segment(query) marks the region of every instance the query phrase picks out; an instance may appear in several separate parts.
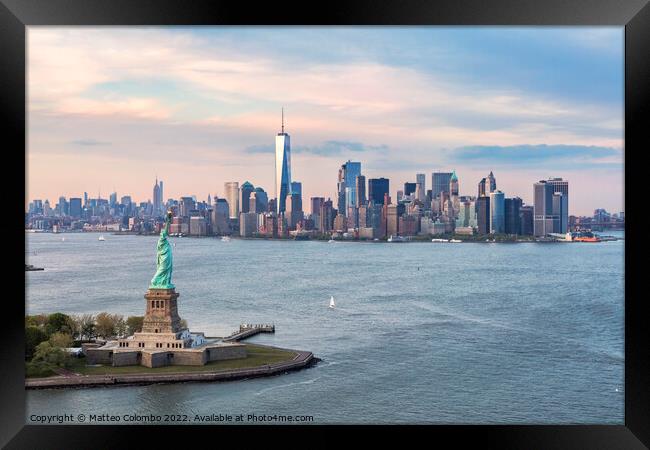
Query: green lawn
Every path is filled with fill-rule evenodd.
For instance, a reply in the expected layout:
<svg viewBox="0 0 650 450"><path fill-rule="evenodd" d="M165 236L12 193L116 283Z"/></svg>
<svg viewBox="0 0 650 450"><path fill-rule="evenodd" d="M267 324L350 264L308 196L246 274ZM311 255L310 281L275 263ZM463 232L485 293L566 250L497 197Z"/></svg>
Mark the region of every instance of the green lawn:
<svg viewBox="0 0 650 450"><path fill-rule="evenodd" d="M87 367L85 358L73 358L73 364L68 370L85 375L103 375L137 373L164 373L197 372L216 371L232 369L247 368L268 364L272 364L292 360L296 353L272 348L263 347L251 344L246 344L248 358L209 362L203 366L168 366L157 368L149 368L141 366L129 366L115 367L109 366Z"/></svg>

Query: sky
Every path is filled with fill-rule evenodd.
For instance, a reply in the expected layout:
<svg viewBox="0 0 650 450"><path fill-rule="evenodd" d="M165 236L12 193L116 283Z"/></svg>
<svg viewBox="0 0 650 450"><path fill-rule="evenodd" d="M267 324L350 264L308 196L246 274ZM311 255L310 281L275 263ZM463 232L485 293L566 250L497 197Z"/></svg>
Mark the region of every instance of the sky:
<svg viewBox="0 0 650 450"><path fill-rule="evenodd" d="M360 161L365 178L389 177L392 196L418 173L426 173L426 188L430 190L432 171L457 171L460 195L476 195L478 181L493 170L499 190L532 203L533 182L551 177L569 179L570 215L591 215L597 207L613 212L624 211L624 29L620 27L118 27L28 27L27 33L28 71L27 202L36 198L56 203L59 197L107 197L114 191L140 202L152 199L155 177L164 181L165 199L194 194L198 200L224 195L224 181L248 181L274 195L274 139L280 129L282 107L292 146L292 180L302 182L304 209L313 195L335 198L338 167L348 160Z"/></svg>

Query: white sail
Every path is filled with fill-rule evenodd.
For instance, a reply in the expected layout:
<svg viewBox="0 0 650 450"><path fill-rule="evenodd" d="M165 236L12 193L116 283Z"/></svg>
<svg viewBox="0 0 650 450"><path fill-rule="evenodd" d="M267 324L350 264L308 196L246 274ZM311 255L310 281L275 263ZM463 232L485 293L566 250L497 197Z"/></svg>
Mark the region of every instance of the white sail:
<svg viewBox="0 0 650 450"><path fill-rule="evenodd" d="M331 296L329 306L330 308L334 308L335 307L335 303L334 298L335 297Z"/></svg>

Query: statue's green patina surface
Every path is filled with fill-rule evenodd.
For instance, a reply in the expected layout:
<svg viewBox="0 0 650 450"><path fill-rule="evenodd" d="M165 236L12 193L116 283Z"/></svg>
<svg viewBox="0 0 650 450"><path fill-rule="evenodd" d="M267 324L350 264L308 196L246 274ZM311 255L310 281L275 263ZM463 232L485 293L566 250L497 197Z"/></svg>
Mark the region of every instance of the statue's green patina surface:
<svg viewBox="0 0 650 450"><path fill-rule="evenodd" d="M155 274L151 281L150 288L161 289L173 289L176 287L171 283L172 273L172 251L171 246L168 240L169 228L171 221L172 215L169 211L166 217L165 224L161 231L157 246L157 269Z"/></svg>

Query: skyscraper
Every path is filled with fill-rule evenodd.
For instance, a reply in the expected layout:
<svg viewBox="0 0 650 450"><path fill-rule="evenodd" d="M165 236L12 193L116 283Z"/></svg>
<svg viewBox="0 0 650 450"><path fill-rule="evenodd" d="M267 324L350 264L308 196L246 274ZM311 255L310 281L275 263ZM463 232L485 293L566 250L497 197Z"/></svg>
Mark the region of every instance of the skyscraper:
<svg viewBox="0 0 650 450"><path fill-rule="evenodd" d="M356 179L356 184L357 206L361 206L367 204L366 193L366 179L364 175L359 175Z"/></svg>
<svg viewBox="0 0 650 450"><path fill-rule="evenodd" d="M298 193L301 197L302 195L302 183L297 181L292 181L291 184L291 192L294 193Z"/></svg>
<svg viewBox="0 0 650 450"><path fill-rule="evenodd" d="M560 202L554 213L559 216L556 220L556 226L554 226L555 232L562 233L566 233L568 230L568 200L569 196L568 187L568 181L566 181L561 178L551 178L546 182L552 186L553 186L553 193L562 193L562 199L558 200Z"/></svg>
<svg viewBox="0 0 650 450"><path fill-rule="evenodd" d="M492 170L488 176L488 177L481 179L478 186L478 196L480 197L484 196L488 196L496 190L496 180L494 176Z"/></svg>
<svg viewBox="0 0 650 450"><path fill-rule="evenodd" d="M345 207L354 207L358 206L357 199L357 190L356 181L357 177L361 175L361 163L348 160L344 165L345 167L345 184L346 190L349 189L347 192L346 203Z"/></svg>
<svg viewBox="0 0 650 450"><path fill-rule="evenodd" d="M498 190L490 193L490 234L500 234L505 232L505 201L504 193Z"/></svg>
<svg viewBox="0 0 650 450"><path fill-rule="evenodd" d="M534 184L534 236L545 236L549 233L553 233L553 201L554 187L544 180L540 180L539 182Z"/></svg>
<svg viewBox="0 0 650 450"><path fill-rule="evenodd" d="M443 172L433 172L432 175L432 199L435 199L442 192L449 192L450 181L453 173Z"/></svg>
<svg viewBox="0 0 650 450"><path fill-rule="evenodd" d="M160 211L161 213L165 213L165 204L163 186L163 182L162 179L159 183L160 206Z"/></svg>
<svg viewBox="0 0 650 450"><path fill-rule="evenodd" d="M415 193L416 189L416 183L412 182L407 182L405 183L404 184L404 188L403 195L407 196Z"/></svg>
<svg viewBox="0 0 650 450"><path fill-rule="evenodd" d="M376 179L368 179L368 200L373 202L376 204L384 204L385 195L389 194L389 179L385 178L380 178Z"/></svg>
<svg viewBox="0 0 650 450"><path fill-rule="evenodd" d="M70 198L69 205L69 215L74 218L79 218L81 217L82 207L81 198Z"/></svg>
<svg viewBox="0 0 650 450"><path fill-rule="evenodd" d="M275 164L275 195L277 200L278 212L284 212L286 208L286 196L291 193L291 164L290 135L284 132L284 118L282 109L282 125L281 132L276 135Z"/></svg>
<svg viewBox="0 0 650 450"><path fill-rule="evenodd" d="M482 235L490 233L490 197L483 196L476 199L476 205L477 223L478 233Z"/></svg>
<svg viewBox="0 0 650 450"><path fill-rule="evenodd" d="M256 211L259 213L268 211L269 202L268 195L261 186L256 188L255 187Z"/></svg>
<svg viewBox="0 0 650 450"><path fill-rule="evenodd" d="M421 202L425 203L426 191L425 181L426 175L424 174L416 174L416 184L419 185L419 193L416 188L417 199Z"/></svg>
<svg viewBox="0 0 650 450"><path fill-rule="evenodd" d="M154 214L158 213L160 208L161 203L160 188L157 177L156 176L155 186L154 184L153 191L153 210Z"/></svg>
<svg viewBox="0 0 650 450"><path fill-rule="evenodd" d="M225 182L224 185L225 197L227 202L229 206L229 213L231 218L239 219L239 214L240 210L239 203L239 182Z"/></svg>
<svg viewBox="0 0 650 450"><path fill-rule="evenodd" d="M241 212L247 213L250 209L250 203L249 201L251 193L253 193L255 189L253 185L247 181L242 184L240 188L241 196L240 204Z"/></svg>
<svg viewBox="0 0 650 450"><path fill-rule="evenodd" d="M506 198L504 203L505 209L505 234L521 234L521 223L520 210L523 203L521 198L516 197L514 198Z"/></svg>
<svg viewBox="0 0 650 450"><path fill-rule="evenodd" d="M346 191L345 174L346 166L344 163L339 169L338 173L337 184L337 208L340 213L345 214L346 208Z"/></svg>

